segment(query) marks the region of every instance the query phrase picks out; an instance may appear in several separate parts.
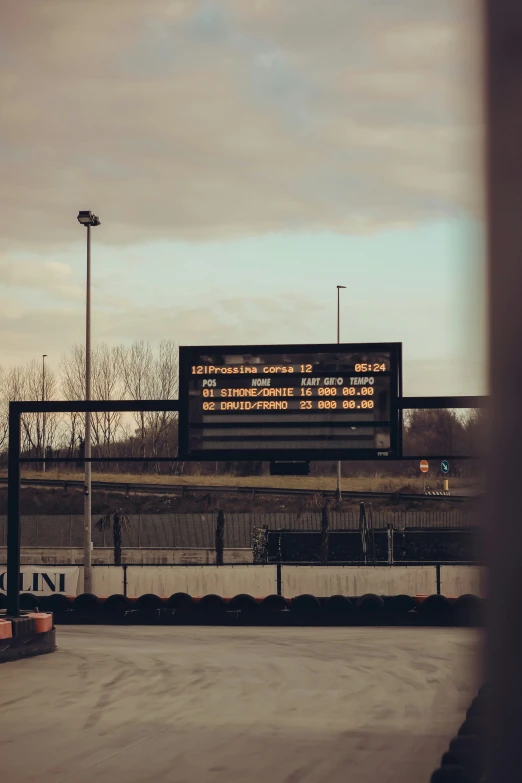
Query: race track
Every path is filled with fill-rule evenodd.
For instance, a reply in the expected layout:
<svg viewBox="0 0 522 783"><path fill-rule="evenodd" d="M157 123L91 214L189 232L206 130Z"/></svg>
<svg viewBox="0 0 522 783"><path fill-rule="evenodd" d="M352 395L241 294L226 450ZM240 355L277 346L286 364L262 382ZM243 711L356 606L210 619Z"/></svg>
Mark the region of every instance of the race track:
<svg viewBox="0 0 522 783"><path fill-rule="evenodd" d="M5 783L120 783L347 783L427 783L477 690L475 662L479 633L471 629L405 628L341 628L89 627L58 627L58 653L0 666L0 774Z"/></svg>

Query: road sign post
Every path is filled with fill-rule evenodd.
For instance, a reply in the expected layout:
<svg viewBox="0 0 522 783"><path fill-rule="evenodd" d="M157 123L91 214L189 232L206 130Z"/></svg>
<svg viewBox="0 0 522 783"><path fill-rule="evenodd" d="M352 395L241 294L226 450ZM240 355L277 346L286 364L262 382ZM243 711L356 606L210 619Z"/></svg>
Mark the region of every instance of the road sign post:
<svg viewBox="0 0 522 783"><path fill-rule="evenodd" d="M442 460L441 465L441 471L444 476L447 476L450 470L449 460ZM446 477L443 481L443 491L448 492L449 490L449 481Z"/></svg>
<svg viewBox="0 0 522 783"><path fill-rule="evenodd" d="M426 489L425 475L428 473L429 469L429 464L427 460L423 459L420 463L420 470L424 477L423 484L423 493L425 493Z"/></svg>

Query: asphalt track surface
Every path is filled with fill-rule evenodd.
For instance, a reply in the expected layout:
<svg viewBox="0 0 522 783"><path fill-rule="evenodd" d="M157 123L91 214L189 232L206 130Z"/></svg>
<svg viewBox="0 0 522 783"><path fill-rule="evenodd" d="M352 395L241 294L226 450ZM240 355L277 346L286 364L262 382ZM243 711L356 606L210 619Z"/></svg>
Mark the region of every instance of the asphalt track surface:
<svg viewBox="0 0 522 783"><path fill-rule="evenodd" d="M475 663L480 634L471 629L403 628L324 628L108 627L84 626L57 628L59 650L53 654L0 666L0 778L8 783L119 783L261 783L426 783L460 724L476 690Z"/></svg>

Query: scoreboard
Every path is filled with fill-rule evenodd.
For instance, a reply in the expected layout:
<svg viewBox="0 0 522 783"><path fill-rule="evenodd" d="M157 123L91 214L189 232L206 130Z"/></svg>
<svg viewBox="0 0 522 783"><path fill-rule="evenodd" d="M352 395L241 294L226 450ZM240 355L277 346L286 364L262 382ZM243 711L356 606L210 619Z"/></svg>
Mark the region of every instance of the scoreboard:
<svg viewBox="0 0 522 783"><path fill-rule="evenodd" d="M402 343L358 344L180 347L180 457L189 460L278 460L386 459L399 456L401 438L399 400L401 393Z"/></svg>

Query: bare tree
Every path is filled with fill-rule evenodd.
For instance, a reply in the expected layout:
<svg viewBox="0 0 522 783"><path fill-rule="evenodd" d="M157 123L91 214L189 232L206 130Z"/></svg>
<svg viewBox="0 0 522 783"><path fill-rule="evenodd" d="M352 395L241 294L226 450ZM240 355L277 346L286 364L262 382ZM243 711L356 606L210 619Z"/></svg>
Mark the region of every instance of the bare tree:
<svg viewBox="0 0 522 783"><path fill-rule="evenodd" d="M178 347L172 340L165 340L160 343L156 356L149 344L142 341L133 343L130 347L120 346L119 357L122 378L126 394L133 400L150 399L168 400L177 398L178 384ZM150 456L176 456L177 430L177 416L175 412L159 411L139 411L135 413L136 433L139 440L139 455L143 457ZM155 468L159 472L159 462Z"/></svg>
<svg viewBox="0 0 522 783"><path fill-rule="evenodd" d="M171 340L162 340L159 346L158 354L154 362L147 399L169 400L176 399L178 394L179 374L179 361L178 348L175 342ZM150 439L152 456L164 456L168 457L177 455L177 416L176 412L160 411L147 412L146 420L147 424L147 431ZM156 470L159 471L159 464L156 464Z"/></svg>
<svg viewBox="0 0 522 783"><path fill-rule="evenodd" d="M7 396L6 385L6 374L4 369L0 364L0 457L6 450L8 438L8 406L9 400Z"/></svg>
<svg viewBox="0 0 522 783"><path fill-rule="evenodd" d="M121 381L119 350L103 343L96 346L91 355L92 387L92 395L94 399L103 400L121 399L123 395L123 385ZM85 348L81 345L75 345L62 359L61 367L62 373L62 388L65 398L69 400L78 400L85 399ZM113 448L118 436L122 421L122 414L118 412L92 413L91 419L93 440L98 456L112 456ZM69 438L69 452L74 450L78 439L82 437L85 429L85 416L81 414L72 414L70 421Z"/></svg>
<svg viewBox="0 0 522 783"><path fill-rule="evenodd" d="M45 449L53 449L59 426L60 418L57 414L40 412L42 413L28 414L23 417L22 423L30 448L34 450L36 455L40 458L44 456ZM48 401L55 398L58 387L57 376L51 366L47 365L44 376L42 364L34 359L23 368L25 374L25 400L43 400Z"/></svg>
<svg viewBox="0 0 522 783"><path fill-rule="evenodd" d="M108 400L121 399L123 395L123 387L121 379L118 347L109 347L103 343L95 347L92 356L93 398L100 400ZM97 450L100 456L113 456L113 447L116 441L122 421L122 412L106 412L92 414L92 429Z"/></svg>
<svg viewBox="0 0 522 783"><path fill-rule="evenodd" d="M146 399L150 392L154 367L154 359L150 345L142 341L136 341L130 347L120 346L118 350L119 366L124 390L126 395L134 400ZM139 455L145 458L146 454L147 424L145 411L136 411L134 416L140 441L139 446Z"/></svg>
<svg viewBox="0 0 522 783"><path fill-rule="evenodd" d="M2 433L6 430L7 425L4 420L7 415L7 405L9 401L33 400L49 400L55 397L58 384L55 372L50 367L46 368L44 388L42 367L35 359L25 365L12 366L8 371L3 373L2 389L3 405L3 418ZM45 445L52 448L55 443L60 419L56 414L46 414L46 444L43 443L43 413L23 414L21 421L22 450L32 452L34 456L42 457Z"/></svg>
<svg viewBox="0 0 522 783"><path fill-rule="evenodd" d="M61 373L61 386L63 397L70 401L85 399L85 347L81 345L74 345L67 354L62 355L60 367ZM68 419L68 433L64 439L64 446L67 451L67 458L73 457L79 444L83 439L85 431L85 416L80 413L70 413Z"/></svg>

